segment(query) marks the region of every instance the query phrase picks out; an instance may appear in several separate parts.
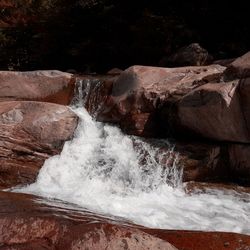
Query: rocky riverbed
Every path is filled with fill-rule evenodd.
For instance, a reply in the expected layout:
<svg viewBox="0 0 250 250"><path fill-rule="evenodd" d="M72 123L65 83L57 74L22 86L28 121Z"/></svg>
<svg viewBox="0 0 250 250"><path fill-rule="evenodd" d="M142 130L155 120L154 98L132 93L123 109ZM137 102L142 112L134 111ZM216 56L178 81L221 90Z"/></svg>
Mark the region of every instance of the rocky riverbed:
<svg viewBox="0 0 250 250"><path fill-rule="evenodd" d="M0 249L184 249L196 250L205 249L250 249L249 209L250 161L249 109L250 101L248 94L250 71L250 52L226 65L212 64L204 66L193 66L174 68L169 68L142 66L132 66L124 71L114 70L104 75L86 75L66 73L58 71L34 71L26 72L0 71L0 188Z"/></svg>

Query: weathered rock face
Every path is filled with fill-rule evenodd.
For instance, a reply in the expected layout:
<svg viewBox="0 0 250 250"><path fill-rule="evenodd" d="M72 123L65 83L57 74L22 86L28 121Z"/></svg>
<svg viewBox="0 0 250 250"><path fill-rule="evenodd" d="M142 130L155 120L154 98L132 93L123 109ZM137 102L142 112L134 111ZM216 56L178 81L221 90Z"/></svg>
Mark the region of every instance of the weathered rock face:
<svg viewBox="0 0 250 250"><path fill-rule="evenodd" d="M218 65L210 65L212 66L196 67L172 68L163 68L139 66L135 66L131 67L122 73L120 76L113 84L111 93L109 97L97 114L97 118L99 121L119 123L121 127L126 133L144 136L157 136L159 130L157 130L157 113L162 105L166 103L175 103L182 97L196 87L211 81L219 81L222 74L225 68Z"/></svg>
<svg viewBox="0 0 250 250"><path fill-rule="evenodd" d="M39 170L47 158L51 156L59 153L63 146L64 142L72 137L77 124L78 119L76 115L67 107L55 104L38 102L24 102L13 101L11 102L0 102L0 187L4 188L19 184L24 184L34 182Z"/></svg>
<svg viewBox="0 0 250 250"><path fill-rule="evenodd" d="M75 85L75 78L71 74L58 71L42 71L20 72L4 71L0 71L0 101L13 100L21 100L42 101L68 105L73 97Z"/></svg>
<svg viewBox="0 0 250 250"><path fill-rule="evenodd" d="M230 65L229 63L227 70L225 72L225 79L230 80L238 78L240 78L238 79L250 77L250 52L249 52L247 53L233 61Z"/></svg>
<svg viewBox="0 0 250 250"><path fill-rule="evenodd" d="M1 249L94 249L118 249L143 249L141 250L152 249L178 250L166 241L146 233L138 227L130 225L124 225L124 222L119 223L106 219L97 216L88 212L81 212L74 209L65 209L65 206L61 209L62 204L54 202L52 205L44 205L49 201L39 199L39 202L36 202L36 197L28 195L0 192L0 239Z"/></svg>

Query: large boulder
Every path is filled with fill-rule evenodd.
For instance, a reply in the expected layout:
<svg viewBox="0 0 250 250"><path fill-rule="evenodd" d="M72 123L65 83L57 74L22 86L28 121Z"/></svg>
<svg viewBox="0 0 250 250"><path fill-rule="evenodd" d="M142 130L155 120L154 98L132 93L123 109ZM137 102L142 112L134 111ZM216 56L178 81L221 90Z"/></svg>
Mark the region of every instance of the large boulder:
<svg viewBox="0 0 250 250"><path fill-rule="evenodd" d="M97 113L97 120L107 122L118 123L126 133L143 136L157 136L160 132L158 128L158 111L162 104L169 103L175 103L186 94L199 86L211 81L220 81L221 76L225 68L218 65L211 65L209 66L174 68L164 68L140 66L134 66L129 68L122 73L117 80L115 80L111 87L110 94ZM95 104L97 107L98 103Z"/></svg>
<svg viewBox="0 0 250 250"><path fill-rule="evenodd" d="M247 79L235 80L230 82L212 83L206 84L192 91L181 99L178 105L178 121L182 130L189 131L207 138L219 141L228 141L244 143L250 143L250 116L249 109L250 105L249 98L250 78L245 78Z"/></svg>
<svg viewBox="0 0 250 250"><path fill-rule="evenodd" d="M25 102L12 101L10 102L0 102L0 187L4 188L19 184L26 184L34 181L42 165L47 158L60 152L66 140L68 140L72 137L78 121L78 117L68 107L56 104L37 102Z"/></svg>
<svg viewBox="0 0 250 250"><path fill-rule="evenodd" d="M70 104L72 97L73 99L75 84L75 79L72 74L62 72L54 70L48 70L44 71L17 72L9 71L0 71L0 101L13 100L25 100L50 102L59 104L66 105Z"/></svg>
<svg viewBox="0 0 250 250"><path fill-rule="evenodd" d="M66 208L67 204L63 204L58 202L53 202L39 198L39 202L36 202L37 198L29 195L0 192L0 249L67 249L71 250L80 249L105 249L110 250L114 249L119 250L127 249L136 250L162 249L167 250L178 250L166 241L144 232L138 227L123 222L113 221L88 212L84 212L78 211L73 207Z"/></svg>

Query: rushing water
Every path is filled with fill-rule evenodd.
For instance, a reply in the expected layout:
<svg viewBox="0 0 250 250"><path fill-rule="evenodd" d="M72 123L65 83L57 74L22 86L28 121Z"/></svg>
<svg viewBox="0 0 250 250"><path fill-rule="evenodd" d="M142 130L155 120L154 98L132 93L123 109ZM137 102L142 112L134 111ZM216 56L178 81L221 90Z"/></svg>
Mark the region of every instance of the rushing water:
<svg viewBox="0 0 250 250"><path fill-rule="evenodd" d="M94 121L84 108L76 106L72 109L79 115L80 121L73 140L65 143L62 153L47 160L41 170L36 182L17 191L31 193L52 198L56 198L76 204L92 211L127 218L136 223L155 228L202 230L211 231L224 231L239 232L250 234L250 196L246 194L243 198L234 194L218 191L196 194L188 194L183 191L181 180L181 169L178 162L178 154L173 153L174 149L167 141L159 141L155 145L138 138L124 135L118 128ZM161 152L161 145L169 149Z"/></svg>

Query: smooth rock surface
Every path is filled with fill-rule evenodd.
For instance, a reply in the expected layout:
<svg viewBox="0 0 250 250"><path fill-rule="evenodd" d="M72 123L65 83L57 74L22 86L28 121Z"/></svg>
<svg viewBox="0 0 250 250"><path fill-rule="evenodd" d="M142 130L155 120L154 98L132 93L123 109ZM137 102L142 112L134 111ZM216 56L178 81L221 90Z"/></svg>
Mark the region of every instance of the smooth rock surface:
<svg viewBox="0 0 250 250"><path fill-rule="evenodd" d="M33 182L37 175L39 170L47 158L60 152L63 146L65 141L71 139L78 122L78 117L67 107L57 104L38 102L26 102L13 101L9 102L0 102L0 187L4 188L19 184L25 184Z"/></svg>
<svg viewBox="0 0 250 250"><path fill-rule="evenodd" d="M75 85L75 79L72 74L62 72L54 70L45 70L43 71L15 72L11 71L0 71L0 101L18 100L50 102L64 105L68 105L73 97Z"/></svg>

